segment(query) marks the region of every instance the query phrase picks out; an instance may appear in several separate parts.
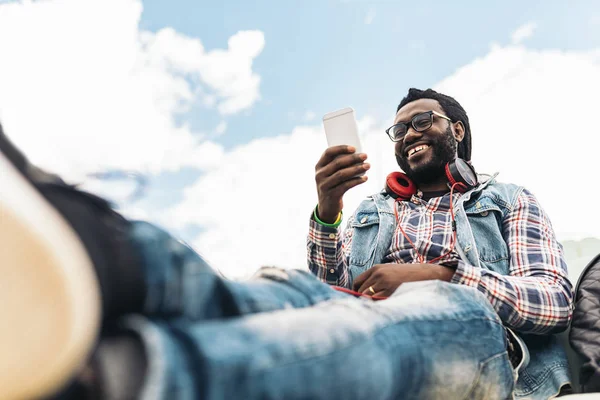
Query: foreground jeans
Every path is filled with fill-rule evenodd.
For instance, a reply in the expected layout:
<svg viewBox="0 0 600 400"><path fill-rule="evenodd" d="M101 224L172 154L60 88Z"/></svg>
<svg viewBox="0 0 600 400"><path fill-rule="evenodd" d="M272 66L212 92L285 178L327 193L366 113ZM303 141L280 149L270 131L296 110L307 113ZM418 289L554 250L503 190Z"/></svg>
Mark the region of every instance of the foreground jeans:
<svg viewBox="0 0 600 400"><path fill-rule="evenodd" d="M131 236L143 254L147 278L148 294L144 316L127 316L123 326L141 336L147 353L149 367L141 398L154 399L510 399L515 378L506 349L506 333L497 315L485 297L475 289L438 281L403 284L388 300L374 302L337 292L305 271L265 268L248 284L223 280L191 249L150 224L135 222Z"/></svg>

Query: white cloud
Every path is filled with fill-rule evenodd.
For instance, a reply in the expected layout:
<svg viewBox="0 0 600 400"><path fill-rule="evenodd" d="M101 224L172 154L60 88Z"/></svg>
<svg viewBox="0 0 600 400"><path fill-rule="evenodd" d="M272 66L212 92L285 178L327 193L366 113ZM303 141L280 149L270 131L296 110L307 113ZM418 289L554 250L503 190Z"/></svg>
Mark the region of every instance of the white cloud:
<svg viewBox="0 0 600 400"><path fill-rule="evenodd" d="M473 132L473 162L480 173L500 172L499 181L523 184L537 196L548 213L561 240L600 235L600 214L590 211L587 204L600 196L600 188L595 182L599 130L593 119L597 112L596 93L600 93L600 59L598 50L587 52L536 51L518 46L494 47L487 55L465 66L434 87L453 96L464 105L471 119ZM182 226L191 221L202 224L206 229L193 244L215 265L231 276L246 276L261 265L272 264L287 267L306 268L305 244L309 215L317 201L313 167L327 145L320 124L310 127L298 127L291 133L274 138L257 140L225 154L222 163L186 190L184 201L165 215L173 226ZM359 125L364 147L372 166L367 183L350 191L345 199L345 212L347 217L365 196L381 189L387 174L396 169L392 145L382 131L390 121L381 123L362 115Z"/></svg>
<svg viewBox="0 0 600 400"><path fill-rule="evenodd" d="M530 38L533 34L538 25L534 22L529 22L516 29L511 36L513 44L520 44L526 39Z"/></svg>
<svg viewBox="0 0 600 400"><path fill-rule="evenodd" d="M365 17L364 23L367 25L370 25L373 21L376 15L376 13L375 9L371 8Z"/></svg>
<svg viewBox="0 0 600 400"><path fill-rule="evenodd" d="M600 195L600 188L594 182L597 167L595 162L600 130L588 117L596 114L597 104L596 94L600 89L600 60L597 49L589 52L535 51L520 46L494 49L484 57L462 68L437 86L442 91L454 94L469 113L473 129L473 160L479 171L501 171L500 179L525 185L537 195L550 215L557 231L563 237L579 237L583 235L600 235L600 213L585 212L579 205Z"/></svg>
<svg viewBox="0 0 600 400"><path fill-rule="evenodd" d="M193 245L216 267L233 276L247 276L254 272L259 265L277 265L289 267L306 268L305 241L310 213L317 201L314 177L314 167L326 146L326 139L321 125L297 128L290 134L254 141L225 154L219 167L212 170L185 190L183 202L163 215L163 223L180 228L192 221L200 223L206 230ZM359 122L359 128L365 140L363 145L378 162L373 167L373 172L380 175L392 169L395 163L393 153L380 151L390 148L391 143L383 133L382 127L375 128L372 119L364 118ZM356 206L365 194L374 192L381 184L375 180L366 182L360 190L354 189L348 193L346 202L351 208Z"/></svg>
<svg viewBox="0 0 600 400"><path fill-rule="evenodd" d="M177 126L175 117L196 102L217 108L223 115L247 110L260 98L259 89L260 78L252 70L252 62L264 47L263 33L256 31L241 31L229 38L226 49L206 51L200 40L184 36L168 27L156 33L140 31L139 24L142 8L140 0L49 0L45 1L0 4L0 118L7 132L37 163L73 178L80 178L84 173L105 168L136 169L154 173L165 169L174 170L184 166L209 167L223 152L220 146L209 142L199 143L200 136L187 126Z"/></svg>
<svg viewBox="0 0 600 400"><path fill-rule="evenodd" d="M259 31L240 31L228 40L228 50L214 50L206 53L201 42L197 39L184 36L171 28L165 28L154 34L145 32L142 36L146 48L149 63L201 78L206 85L215 92L217 97L223 99L218 106L218 110L224 114L232 114L248 108L260 98L259 93L260 77L251 71L252 61L262 52L265 43L263 33ZM215 101L211 99L209 103Z"/></svg>

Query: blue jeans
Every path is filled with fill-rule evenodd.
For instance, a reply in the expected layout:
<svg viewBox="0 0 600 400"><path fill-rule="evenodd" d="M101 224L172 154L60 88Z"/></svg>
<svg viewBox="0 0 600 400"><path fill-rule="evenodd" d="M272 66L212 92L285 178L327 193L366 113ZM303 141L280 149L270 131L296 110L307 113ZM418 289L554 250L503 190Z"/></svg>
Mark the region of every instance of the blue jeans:
<svg viewBox="0 0 600 400"><path fill-rule="evenodd" d="M506 349L506 331L487 299L475 289L438 281L403 284L389 299L375 302L338 292L318 280L307 271L266 268L246 283L223 279L194 251L155 226L145 223L133 223L132 238L143 255L148 293L144 314L125 317L122 325L142 338L148 359L148 368L142 398L183 399L511 399L515 378Z"/></svg>

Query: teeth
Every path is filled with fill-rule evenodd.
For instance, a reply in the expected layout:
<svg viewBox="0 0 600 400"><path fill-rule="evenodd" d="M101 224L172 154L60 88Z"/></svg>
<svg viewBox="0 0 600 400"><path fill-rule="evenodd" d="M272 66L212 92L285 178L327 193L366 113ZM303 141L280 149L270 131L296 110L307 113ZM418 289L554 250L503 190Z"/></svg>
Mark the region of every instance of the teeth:
<svg viewBox="0 0 600 400"><path fill-rule="evenodd" d="M409 157L418 152L422 150L424 150L428 148L430 146L426 145L420 145L408 151L408 157Z"/></svg>

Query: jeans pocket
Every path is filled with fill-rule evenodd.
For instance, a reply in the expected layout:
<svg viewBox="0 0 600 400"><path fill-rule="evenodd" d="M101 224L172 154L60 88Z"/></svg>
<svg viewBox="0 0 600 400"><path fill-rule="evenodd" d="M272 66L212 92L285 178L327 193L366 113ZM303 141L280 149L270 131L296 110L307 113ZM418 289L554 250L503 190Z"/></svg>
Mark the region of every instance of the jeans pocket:
<svg viewBox="0 0 600 400"><path fill-rule="evenodd" d="M481 362L479 367L479 371L468 394L464 399L501 400L512 399L515 385L515 377L508 353L506 350Z"/></svg>

